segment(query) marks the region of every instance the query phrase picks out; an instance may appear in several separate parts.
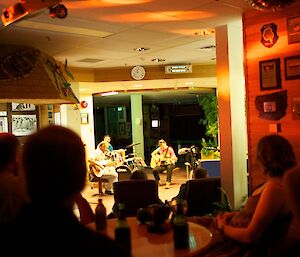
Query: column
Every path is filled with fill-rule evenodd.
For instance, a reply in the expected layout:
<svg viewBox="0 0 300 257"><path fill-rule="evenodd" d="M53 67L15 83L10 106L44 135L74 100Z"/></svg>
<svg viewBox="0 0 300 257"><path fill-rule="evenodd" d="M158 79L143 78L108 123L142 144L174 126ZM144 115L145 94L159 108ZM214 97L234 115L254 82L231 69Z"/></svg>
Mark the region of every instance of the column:
<svg viewBox="0 0 300 257"><path fill-rule="evenodd" d="M141 157L144 161L144 143L143 122L143 110L142 95L132 95L130 96L131 102L131 107L132 137L132 143L141 143L134 147L136 152L136 157Z"/></svg>
<svg viewBox="0 0 300 257"><path fill-rule="evenodd" d="M242 17L241 19L223 26L216 28L216 35L217 75L217 90L219 114L220 141L221 177L222 186L228 194L231 204L234 209L241 208L243 196L248 195L247 160L247 132L245 102L245 82L243 61L244 59L242 21Z"/></svg>

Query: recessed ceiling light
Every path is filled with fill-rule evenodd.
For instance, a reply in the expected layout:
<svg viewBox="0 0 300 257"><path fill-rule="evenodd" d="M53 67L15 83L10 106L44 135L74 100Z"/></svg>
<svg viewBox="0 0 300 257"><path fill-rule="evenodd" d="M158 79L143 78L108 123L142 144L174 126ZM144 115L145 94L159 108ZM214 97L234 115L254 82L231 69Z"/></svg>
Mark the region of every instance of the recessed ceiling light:
<svg viewBox="0 0 300 257"><path fill-rule="evenodd" d="M211 50L216 48L216 46L214 45L210 45L206 46L200 47L198 49L205 51Z"/></svg>
<svg viewBox="0 0 300 257"><path fill-rule="evenodd" d="M101 96L107 96L116 95L119 93L115 91L112 91L110 92L101 93Z"/></svg>
<svg viewBox="0 0 300 257"><path fill-rule="evenodd" d="M103 59L91 58L83 58L85 59L81 59L76 62L92 63L96 63L98 62L105 61Z"/></svg>
<svg viewBox="0 0 300 257"><path fill-rule="evenodd" d="M155 58L150 61L157 62L163 62L166 60L164 59L159 58Z"/></svg>
<svg viewBox="0 0 300 257"><path fill-rule="evenodd" d="M206 36L213 35L215 34L215 30L213 29L203 29L201 30L200 30L196 32L195 31L195 35L200 36Z"/></svg>
<svg viewBox="0 0 300 257"><path fill-rule="evenodd" d="M193 85L195 83L193 82L185 82L185 85Z"/></svg>
<svg viewBox="0 0 300 257"><path fill-rule="evenodd" d="M134 52L135 51L141 52L149 50L151 48L141 47L137 47L139 48L134 48Z"/></svg>
<svg viewBox="0 0 300 257"><path fill-rule="evenodd" d="M143 87L143 85L141 84L134 84L133 87L138 88Z"/></svg>

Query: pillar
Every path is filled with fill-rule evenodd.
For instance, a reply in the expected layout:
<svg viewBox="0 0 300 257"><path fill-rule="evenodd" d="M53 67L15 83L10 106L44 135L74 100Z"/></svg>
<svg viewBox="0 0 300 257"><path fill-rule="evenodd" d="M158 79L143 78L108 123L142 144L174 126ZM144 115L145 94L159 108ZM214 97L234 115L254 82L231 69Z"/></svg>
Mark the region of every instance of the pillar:
<svg viewBox="0 0 300 257"><path fill-rule="evenodd" d="M136 157L140 157L144 160L144 143L143 122L143 110L142 95L132 95L130 96L131 102L131 111L132 131L132 143L139 143L139 144L135 146L136 156Z"/></svg>
<svg viewBox="0 0 300 257"><path fill-rule="evenodd" d="M243 197L248 195L247 160L247 132L245 102L245 82L243 61L244 59L242 22L242 18L238 20L216 28L216 45L217 67L217 90L219 114L220 142L220 158L221 180L222 186L228 194L232 206L235 210L241 207Z"/></svg>

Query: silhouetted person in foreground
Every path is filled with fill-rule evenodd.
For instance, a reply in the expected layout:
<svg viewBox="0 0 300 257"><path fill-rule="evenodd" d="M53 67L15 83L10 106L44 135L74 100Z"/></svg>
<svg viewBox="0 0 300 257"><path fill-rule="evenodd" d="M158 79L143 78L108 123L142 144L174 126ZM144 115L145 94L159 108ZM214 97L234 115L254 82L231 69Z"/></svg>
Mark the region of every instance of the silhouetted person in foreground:
<svg viewBox="0 0 300 257"><path fill-rule="evenodd" d="M20 151L21 146L17 137L10 133L0 133L0 231L2 225L6 225L10 223L15 217L18 211L27 199L24 181L20 175L19 167Z"/></svg>
<svg viewBox="0 0 300 257"><path fill-rule="evenodd" d="M86 168L85 152L83 144L79 136L72 131L66 128L58 126L49 126L30 136L24 145L23 158L24 169L28 192L31 202L24 207L20 212L12 226L8 231L4 241L1 241L2 246L13 256L19 255L34 256L80 256L96 256L96 255L108 257L123 256L127 256L113 240L82 225L73 212L73 207L75 198L85 186L87 166Z"/></svg>

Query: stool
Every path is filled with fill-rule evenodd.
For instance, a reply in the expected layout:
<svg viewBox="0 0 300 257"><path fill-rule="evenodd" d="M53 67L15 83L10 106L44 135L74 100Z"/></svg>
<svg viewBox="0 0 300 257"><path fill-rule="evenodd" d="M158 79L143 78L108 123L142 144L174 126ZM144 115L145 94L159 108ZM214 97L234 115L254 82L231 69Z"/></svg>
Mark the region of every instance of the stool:
<svg viewBox="0 0 300 257"><path fill-rule="evenodd" d="M91 195L93 196L104 196L107 194L103 193L103 187L102 183L108 182L109 181L105 178L98 177L100 178L95 178L93 179L95 180L90 182L98 182L98 193L96 194ZM91 187L92 189L94 188L92 187Z"/></svg>
<svg viewBox="0 0 300 257"><path fill-rule="evenodd" d="M185 164L186 168L186 176L188 180L192 179L193 178L193 174L194 172L192 167L190 163L188 162L183 163Z"/></svg>

